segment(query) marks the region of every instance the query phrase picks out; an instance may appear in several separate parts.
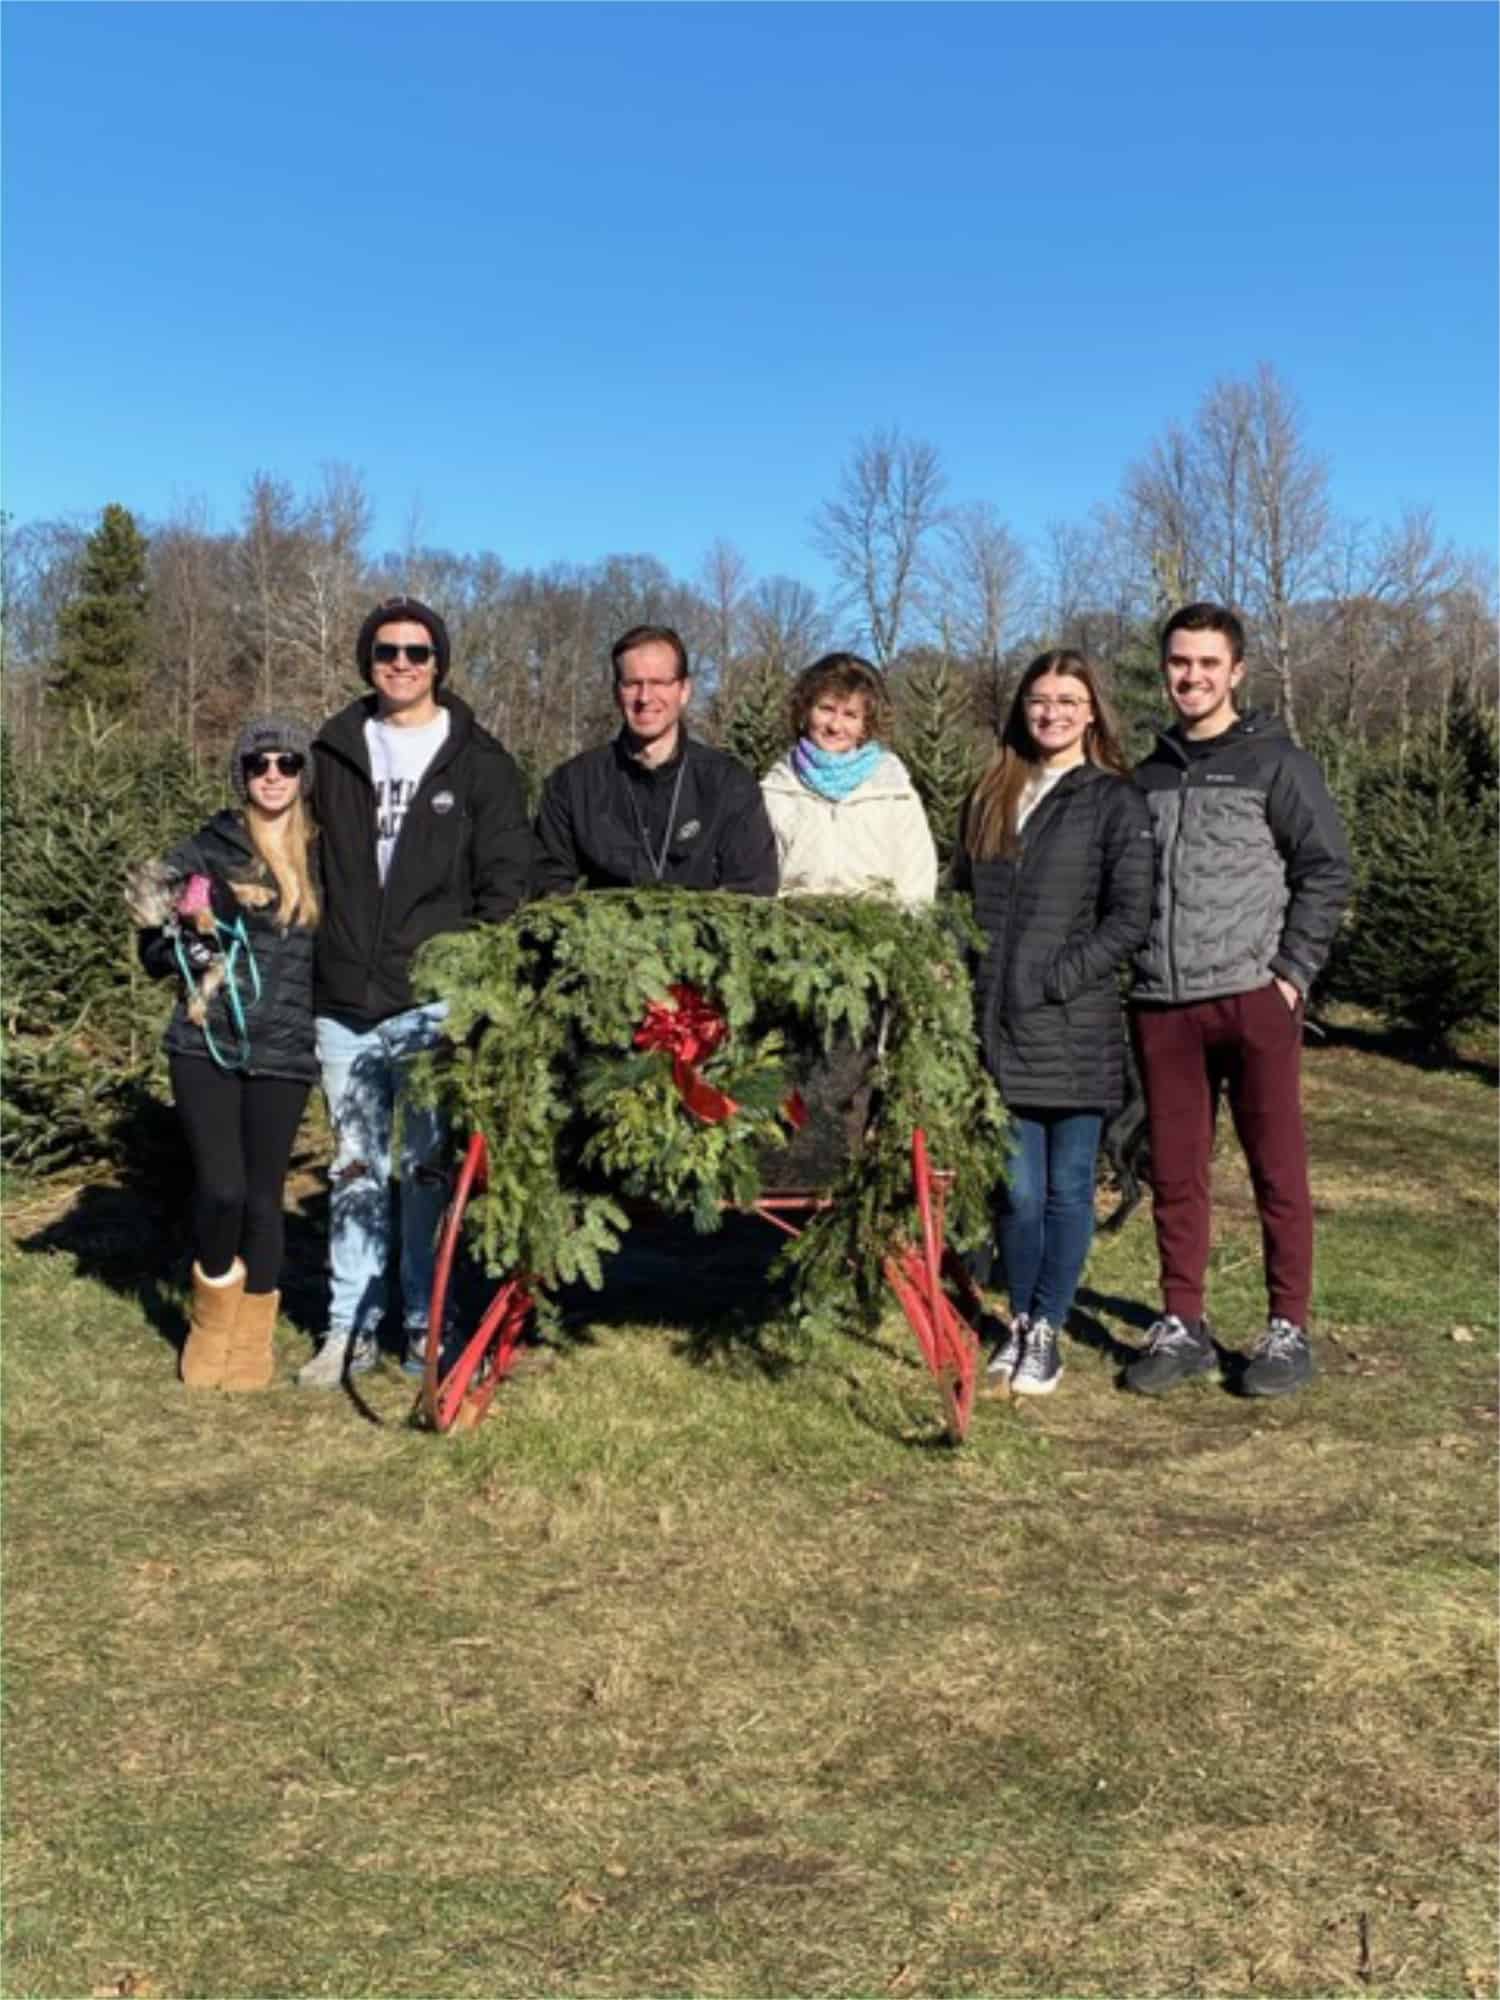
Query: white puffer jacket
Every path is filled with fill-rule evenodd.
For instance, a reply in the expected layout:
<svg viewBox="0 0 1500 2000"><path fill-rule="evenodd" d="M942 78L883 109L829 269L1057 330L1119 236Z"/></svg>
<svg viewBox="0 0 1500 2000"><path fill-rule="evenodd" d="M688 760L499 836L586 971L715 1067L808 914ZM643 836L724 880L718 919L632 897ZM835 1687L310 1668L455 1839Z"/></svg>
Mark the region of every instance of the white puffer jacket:
<svg viewBox="0 0 1500 2000"><path fill-rule="evenodd" d="M882 894L910 907L934 900L938 860L923 808L901 759L888 751L872 775L841 801L830 801L806 786L796 774L789 756L776 763L761 783L777 846L781 894Z"/></svg>

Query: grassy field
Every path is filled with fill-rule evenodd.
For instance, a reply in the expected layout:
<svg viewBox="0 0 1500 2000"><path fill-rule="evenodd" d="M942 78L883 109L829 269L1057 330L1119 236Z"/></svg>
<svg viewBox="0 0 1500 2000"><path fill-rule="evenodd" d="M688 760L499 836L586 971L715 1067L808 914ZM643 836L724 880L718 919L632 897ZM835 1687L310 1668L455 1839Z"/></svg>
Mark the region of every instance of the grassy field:
<svg viewBox="0 0 1500 2000"><path fill-rule="evenodd" d="M1258 1405L1198 1384L1159 1404L1119 1394L1116 1367L1151 1315L1154 1259L1147 1215L1096 1247L1061 1392L1044 1403L982 1405L967 1449L937 1443L937 1407L902 1323L785 1366L743 1331L764 1279L746 1252L634 1272L472 1437L441 1441L404 1427L411 1387L388 1368L358 1403L291 1387L315 1313L316 1196L304 1189L279 1386L260 1398L188 1397L172 1374L181 1295L173 1219L107 1188L17 1198L6 1256L6 1995L1491 1995L1495 1989L1495 1099L1492 1073L1417 1071L1354 1040L1308 1054L1320 1232L1318 1383L1286 1404ZM1211 1306L1229 1344L1247 1345L1262 1310L1257 1231L1237 1155L1223 1150Z"/></svg>

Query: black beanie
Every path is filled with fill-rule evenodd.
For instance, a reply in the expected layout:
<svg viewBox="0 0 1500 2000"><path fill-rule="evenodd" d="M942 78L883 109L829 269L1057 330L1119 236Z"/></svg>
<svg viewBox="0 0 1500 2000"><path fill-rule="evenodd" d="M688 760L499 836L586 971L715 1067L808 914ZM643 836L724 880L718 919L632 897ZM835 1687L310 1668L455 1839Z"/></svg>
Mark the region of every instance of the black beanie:
<svg viewBox="0 0 1500 2000"><path fill-rule="evenodd" d="M424 603L412 597L401 595L385 600L371 611L360 628L356 643L356 659L361 675L368 684L371 679L371 656L376 632L386 623L418 622L430 633L436 656L435 685L442 681L448 670L450 651L448 630L441 616Z"/></svg>
<svg viewBox="0 0 1500 2000"><path fill-rule="evenodd" d="M229 770L231 790L241 806L249 801L243 765L245 758L267 751L285 751L299 753L304 759L300 780L300 795L304 800L311 796L313 773L310 731L295 719L279 716L252 718L241 731L231 754Z"/></svg>

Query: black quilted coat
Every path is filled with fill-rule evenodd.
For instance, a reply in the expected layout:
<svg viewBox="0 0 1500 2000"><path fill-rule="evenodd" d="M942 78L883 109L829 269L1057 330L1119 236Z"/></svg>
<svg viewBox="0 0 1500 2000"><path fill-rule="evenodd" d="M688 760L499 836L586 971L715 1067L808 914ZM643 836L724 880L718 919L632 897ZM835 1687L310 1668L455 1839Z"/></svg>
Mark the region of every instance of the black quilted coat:
<svg viewBox="0 0 1500 2000"><path fill-rule="evenodd" d="M976 1007L983 1057L1007 1105L1016 1110L1112 1110L1124 1102L1123 1029L1119 970L1146 937L1152 906L1153 840L1144 799L1131 783L1087 762L1068 772L1028 817L1016 858L974 860L966 845L967 808L953 865L954 887L969 892L987 943L976 975Z"/></svg>
<svg viewBox="0 0 1500 2000"><path fill-rule="evenodd" d="M317 1075L313 1015L314 932L301 927L279 928L274 902L263 909L243 910L243 923L260 981L259 999L252 999L248 972L239 981L249 1048L243 1074L310 1083ZM227 882L250 882L274 889L273 878L253 850L241 813L225 809L168 854L167 865L176 873L204 873ZM212 1059L203 1031L189 1019L181 996L163 1038L167 1053ZM158 928L137 933L140 960L151 977L171 976L179 970L171 939ZM220 1052L234 1062L242 1052L222 987L209 1004L208 1025Z"/></svg>

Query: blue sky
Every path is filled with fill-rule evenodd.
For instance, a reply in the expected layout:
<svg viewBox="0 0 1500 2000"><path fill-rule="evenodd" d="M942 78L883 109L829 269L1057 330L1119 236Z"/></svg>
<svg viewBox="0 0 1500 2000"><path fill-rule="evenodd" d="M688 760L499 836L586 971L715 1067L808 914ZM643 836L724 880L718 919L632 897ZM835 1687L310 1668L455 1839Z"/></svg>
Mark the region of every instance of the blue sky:
<svg viewBox="0 0 1500 2000"><path fill-rule="evenodd" d="M424 540L521 565L646 549L687 574L716 534L736 542L754 569L827 582L807 529L857 435L891 422L940 446L955 498L990 499L1026 537L1114 495L1125 464L1217 379L1271 361L1299 395L1341 510L1380 519L1425 502L1460 545L1493 547L1496 534L1496 10L1482 5L235 5L11 3L5 7L5 506L22 520L122 501L153 520L194 494L228 527L257 467L310 488L326 460L360 467L377 502L376 547L399 543L415 502Z"/></svg>

